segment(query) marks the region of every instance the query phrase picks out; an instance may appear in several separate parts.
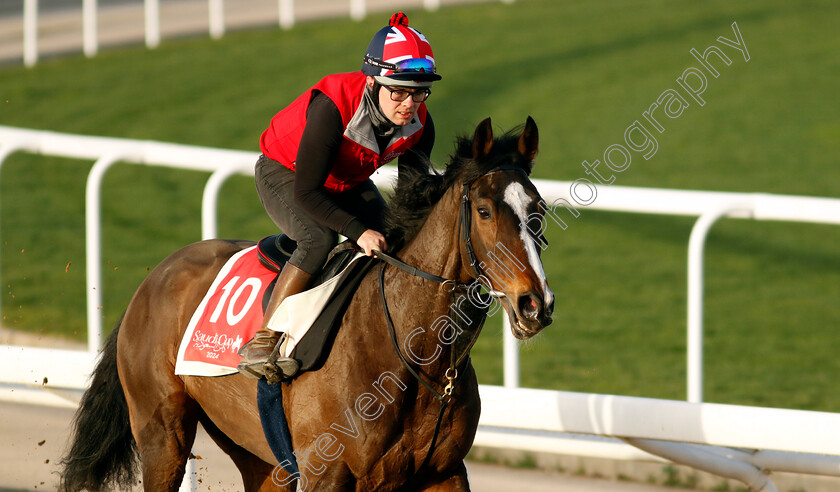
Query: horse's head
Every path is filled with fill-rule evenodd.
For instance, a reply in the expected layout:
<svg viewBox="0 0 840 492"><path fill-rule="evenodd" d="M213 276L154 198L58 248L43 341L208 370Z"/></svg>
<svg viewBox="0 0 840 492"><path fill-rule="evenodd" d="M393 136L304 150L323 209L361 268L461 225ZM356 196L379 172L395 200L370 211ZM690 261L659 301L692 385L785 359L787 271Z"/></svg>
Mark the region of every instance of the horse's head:
<svg viewBox="0 0 840 492"><path fill-rule="evenodd" d="M527 225L532 220L542 220L541 197L528 176L534 164L533 160L538 150L538 131L534 120L528 117L522 133L494 139L490 118L479 124L472 139L472 163L467 164L462 185L461 236L461 254L466 265L472 265L473 272L494 295L498 295L510 319L513 334L520 339L530 338L552 322L554 295L548 285L540 256L541 250Z"/></svg>
<svg viewBox="0 0 840 492"><path fill-rule="evenodd" d="M395 193L391 200L387 217L389 243L396 249L411 243L426 255L430 243L416 242L421 230L427 228L429 217L436 217L430 229L431 248L443 233L461 252L449 264L458 281L463 283L476 279L500 299L510 318L513 334L520 339L530 338L552 322L554 296L548 286L540 257L540 244L545 244L544 239L532 237L528 224L538 220L542 223L545 205L529 177L538 148L538 132L535 122L529 117L521 133L510 133L494 138L490 118L479 124L472 138L459 138L455 152L442 174L433 169L430 162L414 167L401 167ZM452 256L437 255L443 268ZM457 219L456 231L442 230L451 227ZM487 304L483 299L474 303L476 307ZM451 209L458 199L461 210ZM441 200L448 195L452 200Z"/></svg>

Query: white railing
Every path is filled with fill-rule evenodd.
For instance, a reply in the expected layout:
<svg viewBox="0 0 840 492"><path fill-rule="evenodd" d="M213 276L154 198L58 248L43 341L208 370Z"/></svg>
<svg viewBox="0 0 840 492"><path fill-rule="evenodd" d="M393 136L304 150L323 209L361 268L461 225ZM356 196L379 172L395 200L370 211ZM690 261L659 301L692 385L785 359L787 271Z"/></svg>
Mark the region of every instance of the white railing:
<svg viewBox="0 0 840 492"><path fill-rule="evenodd" d="M505 387L481 386L483 409L476 445L560 452L564 449L574 450L571 454L621 458L650 456L613 440L586 441L566 433L615 436L645 451L741 481L756 489L776 490L758 470L766 468L804 473L840 475L840 414L707 404L702 401L703 248L707 232L717 219L727 217L840 224L840 199L777 195L671 190L606 186L598 188L597 199L586 208L652 214L679 214L699 217L689 238L688 367L688 402L680 402L518 388L518 359L516 342L505 329ZM13 151L95 160L86 187L86 224L88 331L88 352L0 346L0 383L16 385L13 391L0 392L0 397L54 404L84 388L102 338L101 293L100 206L102 179L109 168L116 162L210 172L202 200L202 238L216 237L216 211L220 187L231 175L252 174L256 153L155 142L73 135L0 126L0 166ZM572 183L535 179L535 183L546 202L555 206L555 217L575 203L569 191ZM373 177L379 186L390 186L396 171L384 168ZM758 452L733 451L730 447L767 450ZM561 220L579 220L567 215Z"/></svg>
<svg viewBox="0 0 840 492"><path fill-rule="evenodd" d="M100 348L102 337L102 286L100 204L102 180L106 172L113 164L120 162L212 172L230 176L233 169L252 173L256 155L248 152L206 148L157 142L149 142L101 137L91 137L0 127L0 158L18 150L41 154L95 160L87 180L86 191L86 280L88 339L88 350L95 352ZM211 224L205 224L211 231L215 232L215 217ZM204 194L218 194L218 188L214 191L211 186ZM210 184L217 183L221 187L221 180L211 179ZM4 161L0 160L0 170ZM212 208L215 212L215 203Z"/></svg>
<svg viewBox="0 0 840 492"><path fill-rule="evenodd" d="M687 382L688 393L687 398L689 402L701 402L703 398L703 255L706 238L711 226L718 220L724 217L832 224L840 224L840 199L756 193L713 192L614 186L598 186L596 200L585 208L591 209L648 214L684 215L698 217L689 238L688 265L687 345L688 349ZM570 192L571 183L537 179L533 181L546 201L556 204L558 199L568 204L575 204ZM577 220L566 215L565 221Z"/></svg>
<svg viewBox="0 0 840 492"><path fill-rule="evenodd" d="M253 174L254 153L157 142L61 134L50 132L0 127L0 158L16 150L96 161L89 175L86 191L86 238L88 337L89 349L95 351L101 346L102 322L100 306L102 297L101 278L100 196L102 179L106 171L117 162L188 169L212 173L205 187L202 203L202 239L217 237L216 210L219 190L226 180L234 174ZM597 197L587 208L600 210L655 214L699 216L689 239L688 269L687 374L688 402L701 402L703 382L703 254L706 237L712 225L721 218L729 217L821 223L840 224L840 199L753 193L716 192L604 186L598 188ZM561 211L566 209L559 204L574 206L575 202L570 192L571 182L534 179L535 183L544 199ZM504 355L505 359L504 385L508 387L519 387L519 371L517 341L505 329ZM386 166L373 177L379 186L389 186L394 178L395 169ZM569 214L564 221L576 220Z"/></svg>
<svg viewBox="0 0 840 492"><path fill-rule="evenodd" d="M742 482L754 490L777 491L766 473L772 471L840 477L840 414L833 413L660 400L642 398L480 385L482 412L474 445L479 446L621 460L662 461L659 457ZM74 407L94 367L95 353L81 351L0 346L0 384L0 399L25 403ZM188 484L181 490L191 490Z"/></svg>
<svg viewBox="0 0 840 492"><path fill-rule="evenodd" d="M38 40L39 10L38 0L23 0L23 60L26 66L35 66L40 56ZM82 33L82 49L85 56L92 57L98 53L100 44L98 24L100 20L100 11L97 0L82 0L81 5ZM318 4L311 14L306 15L324 16L330 13L347 15L348 8L350 18L357 21L365 18L368 13L368 0L319 0ZM144 22L143 35L147 48L157 48L161 40L161 0L143 0L143 14ZM226 31L225 0L185 0L181 3L206 4L207 28L209 34L214 40L223 37ZM297 13L299 9L307 10L306 2L296 8L294 0L277 0L277 25L283 29L291 29L297 21ZM227 0L240 10L257 10L249 22L254 25L265 22L264 5L256 9L245 0ZM423 9L434 11L440 7L441 0L422 0ZM400 8L400 2L393 2L387 8ZM502 0L503 3L512 3L514 0ZM447 0L452 4L460 0Z"/></svg>

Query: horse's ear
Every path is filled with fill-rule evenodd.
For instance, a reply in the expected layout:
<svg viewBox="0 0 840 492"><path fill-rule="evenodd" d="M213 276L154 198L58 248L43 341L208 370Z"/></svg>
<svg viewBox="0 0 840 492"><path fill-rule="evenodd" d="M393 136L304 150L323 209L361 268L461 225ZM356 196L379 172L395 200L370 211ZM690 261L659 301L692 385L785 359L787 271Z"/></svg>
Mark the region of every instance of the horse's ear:
<svg viewBox="0 0 840 492"><path fill-rule="evenodd" d="M473 158L477 160L478 159L489 154L493 144L493 134L491 120L489 117L480 123L476 129L473 139Z"/></svg>
<svg viewBox="0 0 840 492"><path fill-rule="evenodd" d="M529 162L534 160L538 151L538 146L539 136L537 126L534 120L528 115L522 135L520 137L518 144L518 150L523 156L527 158Z"/></svg>

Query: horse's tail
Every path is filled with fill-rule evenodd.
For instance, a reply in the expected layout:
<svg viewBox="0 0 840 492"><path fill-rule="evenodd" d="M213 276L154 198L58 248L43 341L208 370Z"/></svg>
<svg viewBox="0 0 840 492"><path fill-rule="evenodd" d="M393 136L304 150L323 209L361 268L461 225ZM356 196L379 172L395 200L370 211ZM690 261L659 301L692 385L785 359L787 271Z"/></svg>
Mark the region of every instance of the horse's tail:
<svg viewBox="0 0 840 492"><path fill-rule="evenodd" d="M112 483L122 489L126 489L135 483L137 456L137 447L130 428L128 407L118 375L117 364L117 339L122 319L107 340L92 376L91 386L84 394L74 420L74 430L71 449L62 461L64 468L61 474L60 490L65 491L87 490L92 491L109 490Z"/></svg>

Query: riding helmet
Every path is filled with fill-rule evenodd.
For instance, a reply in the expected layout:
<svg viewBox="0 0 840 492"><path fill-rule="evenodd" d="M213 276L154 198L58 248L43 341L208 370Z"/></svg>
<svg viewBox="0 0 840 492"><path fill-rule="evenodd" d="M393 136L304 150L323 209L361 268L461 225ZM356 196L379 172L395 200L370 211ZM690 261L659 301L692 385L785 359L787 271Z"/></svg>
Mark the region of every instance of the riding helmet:
<svg viewBox="0 0 840 492"><path fill-rule="evenodd" d="M379 84L386 85L409 87L430 87L433 81L441 80L441 76L436 73L435 61L431 46L427 39L420 32L409 26L408 18L404 13L400 12L393 15L390 20L389 25L379 30L372 39L365 55L362 67L362 72L367 75L373 76Z"/></svg>

